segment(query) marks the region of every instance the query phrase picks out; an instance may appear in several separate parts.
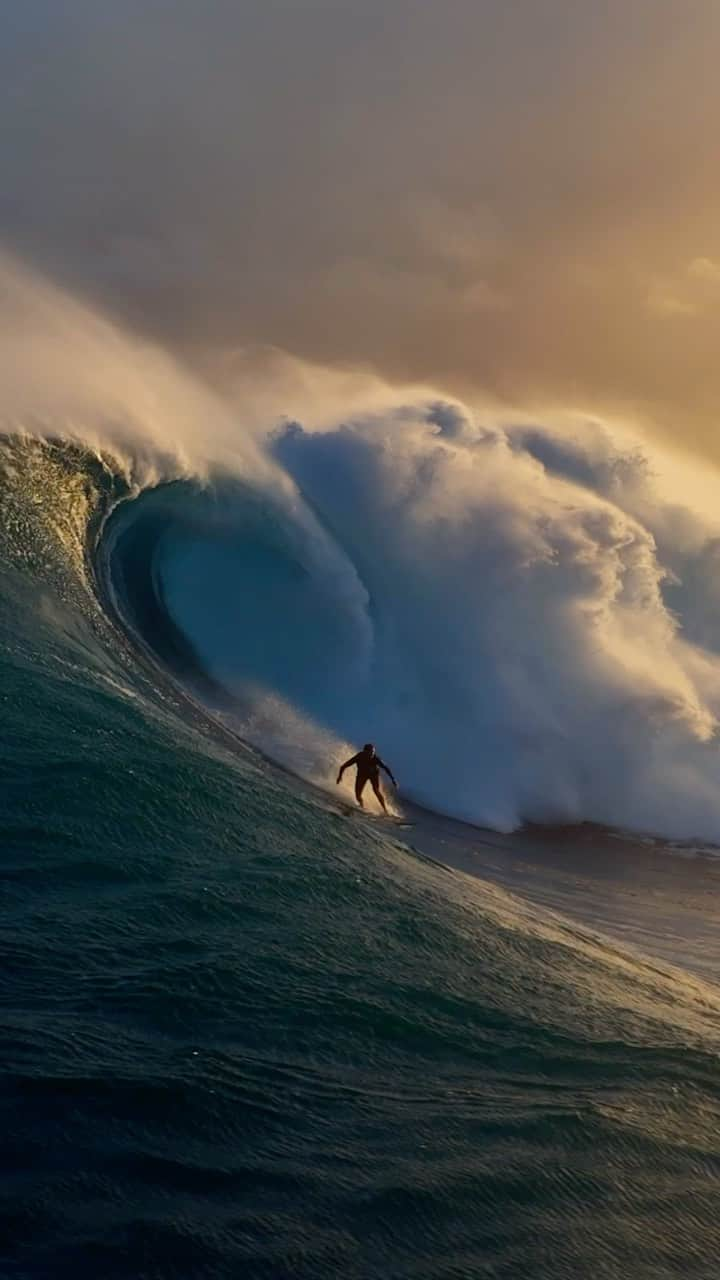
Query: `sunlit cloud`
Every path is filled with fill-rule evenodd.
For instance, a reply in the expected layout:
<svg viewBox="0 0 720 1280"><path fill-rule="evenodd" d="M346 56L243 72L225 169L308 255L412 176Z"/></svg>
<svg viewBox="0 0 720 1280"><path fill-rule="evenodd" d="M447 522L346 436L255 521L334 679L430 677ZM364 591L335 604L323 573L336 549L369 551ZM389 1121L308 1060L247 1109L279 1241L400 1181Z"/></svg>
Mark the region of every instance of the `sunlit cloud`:
<svg viewBox="0 0 720 1280"><path fill-rule="evenodd" d="M714 163L719 99L720 8L714 0L694 0L691 21L678 23L678 7L651 0L610 0L600 8L590 0L456 0L418 7L416 0L348 0L308 6L289 0L155 6L97 0L91 7L36 0L32 23L8 8L0 44L0 136L4 156L0 235L6 246L213 377L225 350L281 348L313 362L371 369L390 381L431 381L457 393L527 404L632 410L699 449L716 451L716 408L720 398L716 295L720 274L720 173Z"/></svg>
<svg viewBox="0 0 720 1280"><path fill-rule="evenodd" d="M700 257L692 260L688 268L688 273L691 277L720 286L720 263L714 261L705 257Z"/></svg>
<svg viewBox="0 0 720 1280"><path fill-rule="evenodd" d="M669 285L658 283L653 285L648 295L647 305L651 312L664 317L693 317L697 315L699 309L695 303L674 293Z"/></svg>

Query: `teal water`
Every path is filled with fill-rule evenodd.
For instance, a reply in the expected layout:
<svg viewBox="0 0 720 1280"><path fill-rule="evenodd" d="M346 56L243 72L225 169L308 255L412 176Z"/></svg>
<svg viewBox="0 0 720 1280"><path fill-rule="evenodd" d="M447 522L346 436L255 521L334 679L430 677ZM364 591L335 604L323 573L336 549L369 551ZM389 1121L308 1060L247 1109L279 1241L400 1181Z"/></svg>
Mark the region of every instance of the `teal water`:
<svg viewBox="0 0 720 1280"><path fill-rule="evenodd" d="M159 531L134 521L132 500L102 524L125 482L111 464L59 446L7 442L2 467L0 826L3 877L1 994L3 1055L0 1271L6 1277L204 1277L553 1278L710 1278L720 1253L720 996L713 977L651 958L649 946L626 947L487 878L452 872L421 859L390 826L341 817L329 801L248 750L197 704L202 679L193 651L159 610L146 555ZM648 888L644 920L651 933L653 896Z"/></svg>

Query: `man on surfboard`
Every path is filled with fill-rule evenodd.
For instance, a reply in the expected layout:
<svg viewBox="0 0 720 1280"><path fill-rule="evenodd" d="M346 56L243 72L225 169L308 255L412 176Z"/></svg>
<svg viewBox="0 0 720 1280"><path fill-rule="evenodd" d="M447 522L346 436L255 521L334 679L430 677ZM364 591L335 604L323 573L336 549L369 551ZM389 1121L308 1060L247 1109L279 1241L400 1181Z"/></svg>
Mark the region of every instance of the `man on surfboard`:
<svg viewBox="0 0 720 1280"><path fill-rule="evenodd" d="M380 786L379 770L383 769L387 774L396 788L397 782L390 769L378 756L372 743L366 743L361 751L341 765L336 781L339 784L346 769L354 764L357 769L355 787L355 794L358 805L363 808L362 792L369 781L384 812L387 813L386 802Z"/></svg>

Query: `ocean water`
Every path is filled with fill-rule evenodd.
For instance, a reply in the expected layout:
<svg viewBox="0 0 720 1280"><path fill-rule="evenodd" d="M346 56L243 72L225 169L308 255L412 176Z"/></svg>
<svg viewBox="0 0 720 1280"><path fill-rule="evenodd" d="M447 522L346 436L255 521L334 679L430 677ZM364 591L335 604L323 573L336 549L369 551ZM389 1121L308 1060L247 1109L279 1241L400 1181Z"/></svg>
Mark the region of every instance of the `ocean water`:
<svg viewBox="0 0 720 1280"><path fill-rule="evenodd" d="M401 392L281 366L233 408L172 363L66 296L0 259L0 855L2 868L0 1274L9 1280L346 1279L409 1280L716 1280L720 1250L720 773L717 726L720 715L720 527L694 476L602 423L499 422L421 390ZM338 762L372 736L402 784L392 803L402 824L352 812L334 780Z"/></svg>
<svg viewBox="0 0 720 1280"><path fill-rule="evenodd" d="M610 1278L715 1277L720 1249L720 960L710 926L693 954L690 936L711 913L715 867L711 854L598 836L538 834L490 835L412 810L413 828L346 815L333 793L307 784L248 747L237 727L261 714L237 695L233 721L217 675L207 672L181 610L168 607L215 519L248 495L177 481L138 494L114 459L64 442L25 437L5 438L2 461L0 842L2 846L2 1143L0 1274L9 1278L427 1277ZM248 583L255 576L270 611L273 593L300 589L270 540L240 568ZM280 651L246 640L241 662L267 673L281 669ZM289 670L281 693L299 700L303 671ZM207 646L215 620L203 609L195 627ZM242 519L251 533L260 517L251 504Z"/></svg>

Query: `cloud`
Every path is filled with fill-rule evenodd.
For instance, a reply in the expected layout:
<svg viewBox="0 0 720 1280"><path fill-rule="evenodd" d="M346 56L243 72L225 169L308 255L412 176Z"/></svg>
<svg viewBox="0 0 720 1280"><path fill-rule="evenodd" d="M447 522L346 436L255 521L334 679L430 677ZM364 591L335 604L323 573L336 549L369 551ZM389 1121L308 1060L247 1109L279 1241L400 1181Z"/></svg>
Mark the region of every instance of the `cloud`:
<svg viewBox="0 0 720 1280"><path fill-rule="evenodd" d="M650 311L664 317L692 317L697 315L698 311L697 304L677 294L666 284L659 282L652 286L648 295L647 305Z"/></svg>
<svg viewBox="0 0 720 1280"><path fill-rule="evenodd" d="M717 285L720 284L720 263L715 262L708 258L703 257L699 257L692 260L688 267L688 273L691 277Z"/></svg>
<svg viewBox="0 0 720 1280"><path fill-rule="evenodd" d="M31 1L4 10L0 46L0 139L4 160L0 234L8 248L90 296L142 333L162 341L209 374L239 345L282 347L312 361L369 366L390 379L438 382L452 390L516 401L634 407L701 448L714 449L715 409L720 393L714 325L697 290L710 287L720 259L714 126L720 97L716 68L720 13L715 0L691 0L692 19L678 28L676 7L647 0L598 6L590 0L450 0L442 6L419 0L172 0Z"/></svg>
<svg viewBox="0 0 720 1280"><path fill-rule="evenodd" d="M655 280L648 291L647 304L649 310L659 316L668 318L687 317L696 317L717 301L716 292L720 282L720 264L704 257L698 257L691 260L685 269L673 277Z"/></svg>

